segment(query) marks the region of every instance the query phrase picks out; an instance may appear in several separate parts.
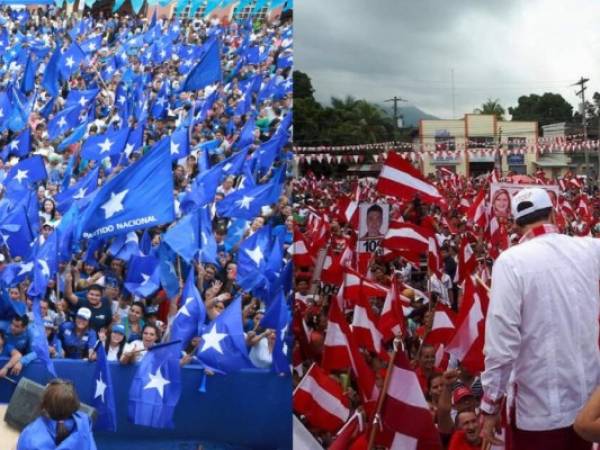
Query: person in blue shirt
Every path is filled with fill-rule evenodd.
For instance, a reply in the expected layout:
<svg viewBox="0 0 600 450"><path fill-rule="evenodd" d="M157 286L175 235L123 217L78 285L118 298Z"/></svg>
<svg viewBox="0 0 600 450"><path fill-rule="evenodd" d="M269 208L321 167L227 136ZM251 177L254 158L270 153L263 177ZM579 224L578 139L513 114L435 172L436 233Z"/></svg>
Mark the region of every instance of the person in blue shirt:
<svg viewBox="0 0 600 450"><path fill-rule="evenodd" d="M65 322L60 326L59 335L66 358L75 359L86 359L95 360L95 354L93 351L97 341L97 336L95 331L90 328L90 320L92 313L89 308L83 307L78 309L75 322Z"/></svg>
<svg viewBox="0 0 600 450"><path fill-rule="evenodd" d="M41 416L31 423L21 432L17 445L17 450L66 450L70 449L85 450L97 450L93 435L90 418L85 413L79 412L80 402L72 383L61 379L53 379L48 384L45 389L41 404Z"/></svg>
<svg viewBox="0 0 600 450"><path fill-rule="evenodd" d="M48 320L44 320L44 324L46 335L48 342L49 354L51 358L64 358L64 351L62 347L62 344L56 332L56 328L53 322L47 319ZM21 359L21 364L25 367L33 361L37 359L37 354L33 351L32 351L25 355ZM30 327L35 326L33 323Z"/></svg>
<svg viewBox="0 0 600 450"><path fill-rule="evenodd" d="M29 354L31 339L27 329L29 321L27 316L17 316L12 319L9 330L5 336L5 351L10 357L9 361L0 370L0 377L5 377L9 372L13 375L18 375L21 371L23 366L20 360L21 360L22 355Z"/></svg>

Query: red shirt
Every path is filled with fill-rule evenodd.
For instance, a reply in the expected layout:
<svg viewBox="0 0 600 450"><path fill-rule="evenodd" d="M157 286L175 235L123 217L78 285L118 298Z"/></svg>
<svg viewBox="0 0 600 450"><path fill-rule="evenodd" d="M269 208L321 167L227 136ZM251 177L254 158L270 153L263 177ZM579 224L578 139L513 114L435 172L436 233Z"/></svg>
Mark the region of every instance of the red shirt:
<svg viewBox="0 0 600 450"><path fill-rule="evenodd" d="M448 450L471 450L480 449L482 445L473 445L467 441L465 432L462 430L458 430L453 434L449 445Z"/></svg>

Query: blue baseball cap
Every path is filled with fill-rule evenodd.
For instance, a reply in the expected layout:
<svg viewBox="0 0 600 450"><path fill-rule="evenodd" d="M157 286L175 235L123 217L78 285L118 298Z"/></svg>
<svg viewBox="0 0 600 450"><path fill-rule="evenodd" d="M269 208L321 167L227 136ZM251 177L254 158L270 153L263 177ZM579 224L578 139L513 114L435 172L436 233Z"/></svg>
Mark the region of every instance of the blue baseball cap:
<svg viewBox="0 0 600 450"><path fill-rule="evenodd" d="M112 330L113 333L118 333L124 335L125 335L125 327L121 324L115 324L117 325L113 325Z"/></svg>

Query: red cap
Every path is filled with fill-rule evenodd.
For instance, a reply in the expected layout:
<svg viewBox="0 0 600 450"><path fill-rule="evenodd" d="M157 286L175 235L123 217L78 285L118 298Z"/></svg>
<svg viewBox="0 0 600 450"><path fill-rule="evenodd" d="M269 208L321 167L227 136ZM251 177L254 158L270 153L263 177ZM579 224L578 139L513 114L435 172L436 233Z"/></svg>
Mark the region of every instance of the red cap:
<svg viewBox="0 0 600 450"><path fill-rule="evenodd" d="M467 387L463 386L459 386L461 387L456 388L453 393L453 404L457 404L460 400L469 396L473 397L474 395L471 390Z"/></svg>

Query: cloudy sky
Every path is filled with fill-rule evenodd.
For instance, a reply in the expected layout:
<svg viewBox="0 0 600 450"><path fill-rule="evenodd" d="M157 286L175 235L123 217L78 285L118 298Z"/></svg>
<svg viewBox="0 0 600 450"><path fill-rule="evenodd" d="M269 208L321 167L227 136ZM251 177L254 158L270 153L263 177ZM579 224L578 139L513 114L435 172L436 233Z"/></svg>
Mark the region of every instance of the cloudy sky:
<svg viewBox="0 0 600 450"><path fill-rule="evenodd" d="M493 0L299 0L294 3L295 53L295 67L311 76L318 101L327 103L330 97L351 95L375 102L381 102L395 95L406 99L423 110L442 118L453 118L451 70L455 72L455 116L459 117L479 106L488 98L498 99L505 108L516 106L518 97L532 93L558 92L577 109L576 87L568 87L582 76L590 78L586 95L600 90L600 3L593 0Z"/></svg>

